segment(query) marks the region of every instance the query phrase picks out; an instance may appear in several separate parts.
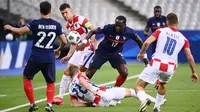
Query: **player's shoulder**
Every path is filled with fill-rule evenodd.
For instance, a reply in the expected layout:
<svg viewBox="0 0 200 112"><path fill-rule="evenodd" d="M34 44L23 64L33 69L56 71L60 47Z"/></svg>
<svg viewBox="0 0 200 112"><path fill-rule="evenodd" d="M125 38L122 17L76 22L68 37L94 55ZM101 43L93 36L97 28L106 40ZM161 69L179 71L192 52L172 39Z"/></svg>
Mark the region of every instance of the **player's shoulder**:
<svg viewBox="0 0 200 112"><path fill-rule="evenodd" d="M110 29L114 28L115 25L113 24L107 24L102 27L105 29Z"/></svg>
<svg viewBox="0 0 200 112"><path fill-rule="evenodd" d="M161 18L161 19L166 20L166 16L162 15Z"/></svg>
<svg viewBox="0 0 200 112"><path fill-rule="evenodd" d="M148 21L151 21L155 19L155 17L153 16L149 18L148 17Z"/></svg>
<svg viewBox="0 0 200 112"><path fill-rule="evenodd" d="M126 28L126 32L129 33L135 33L135 30L128 26L124 27Z"/></svg>

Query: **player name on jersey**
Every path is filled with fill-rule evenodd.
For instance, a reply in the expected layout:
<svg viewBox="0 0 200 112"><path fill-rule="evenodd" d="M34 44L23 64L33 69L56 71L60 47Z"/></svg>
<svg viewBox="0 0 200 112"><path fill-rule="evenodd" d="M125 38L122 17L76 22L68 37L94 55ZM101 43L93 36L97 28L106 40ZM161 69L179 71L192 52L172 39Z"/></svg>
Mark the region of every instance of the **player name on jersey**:
<svg viewBox="0 0 200 112"><path fill-rule="evenodd" d="M179 39L179 35L178 35L173 32L174 33L168 32L166 32L166 35L169 37L176 38L174 39Z"/></svg>
<svg viewBox="0 0 200 112"><path fill-rule="evenodd" d="M39 24L38 27L38 29L47 29L56 30L56 25L43 25Z"/></svg>

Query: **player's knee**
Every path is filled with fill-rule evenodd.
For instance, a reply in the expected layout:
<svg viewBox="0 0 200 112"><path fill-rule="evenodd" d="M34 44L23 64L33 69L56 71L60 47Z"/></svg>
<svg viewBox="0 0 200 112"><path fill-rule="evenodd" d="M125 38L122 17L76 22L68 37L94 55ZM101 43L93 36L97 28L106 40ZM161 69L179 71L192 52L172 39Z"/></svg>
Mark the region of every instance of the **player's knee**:
<svg viewBox="0 0 200 112"><path fill-rule="evenodd" d="M96 71L96 69L93 69L89 68L86 72L86 75L90 80Z"/></svg>
<svg viewBox="0 0 200 112"><path fill-rule="evenodd" d="M121 73L120 72L121 77L125 79L127 78L128 74L129 73L125 71Z"/></svg>

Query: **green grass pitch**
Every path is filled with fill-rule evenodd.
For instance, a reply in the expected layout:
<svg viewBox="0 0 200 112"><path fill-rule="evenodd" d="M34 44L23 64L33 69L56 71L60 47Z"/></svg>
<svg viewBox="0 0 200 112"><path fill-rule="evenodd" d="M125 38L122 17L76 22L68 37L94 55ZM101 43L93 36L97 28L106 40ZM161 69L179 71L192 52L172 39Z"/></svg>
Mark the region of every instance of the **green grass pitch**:
<svg viewBox="0 0 200 112"><path fill-rule="evenodd" d="M191 76L189 65L185 64L179 64L179 66L171 81L167 84L168 90L166 97L168 101L165 105L161 107L162 112L200 112L200 82L194 84L191 80L190 76ZM0 95L8 95L3 97L0 96L0 111L9 108L28 103L28 101L23 90L22 74L18 76L4 76L0 77ZM127 98L123 100L121 104L116 107L99 108L89 107L78 107L80 108L71 107L69 100L69 96L64 96L64 105L60 106L54 105L55 112L113 112L136 112L140 104L139 100L135 98ZM92 80L94 83L100 84L115 80L118 75L117 71L111 68L110 64L105 64L95 75ZM142 64L128 64L129 72L129 76L136 75L140 73L143 69L144 65ZM45 82L43 77L41 73L38 73L35 77L33 83L33 88L44 86ZM34 90L35 96L35 100L43 99L46 97L45 88L41 89ZM127 80L122 87L133 88L136 81L136 77L135 79ZM153 96L156 96L156 92L153 88L153 85L149 85L147 88L147 93ZM56 84L60 82L64 70L57 70ZM13 112L28 112L29 105L25 107L19 108L12 111ZM38 104L39 108L39 112L43 112L46 105L45 101ZM148 108L148 112L153 112L153 103ZM200 73L200 65L197 65L197 73ZM58 94L59 84L56 87L56 94Z"/></svg>

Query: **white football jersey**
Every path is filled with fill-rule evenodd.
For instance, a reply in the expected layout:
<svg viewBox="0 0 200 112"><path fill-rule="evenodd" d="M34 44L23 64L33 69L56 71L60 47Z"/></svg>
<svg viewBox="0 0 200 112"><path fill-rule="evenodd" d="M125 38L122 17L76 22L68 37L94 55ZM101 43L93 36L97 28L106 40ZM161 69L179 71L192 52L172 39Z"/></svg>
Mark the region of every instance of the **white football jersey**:
<svg viewBox="0 0 200 112"><path fill-rule="evenodd" d="M69 92L70 96L74 97L86 102L90 102L93 103L93 100L94 102L96 96L91 92L84 87L80 84L80 79L79 81L80 77L81 77L85 78L88 83L92 86L93 90L98 90L100 86L97 85L91 82L88 77L87 78L85 74L81 72L74 76L75 77L71 80L69 88Z"/></svg>
<svg viewBox="0 0 200 112"><path fill-rule="evenodd" d="M187 39L176 29L172 27L167 27L165 28L159 29L155 31L152 35L153 36L157 39L157 43L155 52L153 58L157 58L161 60L161 62L165 63L169 62L173 62L177 64L178 58L178 54L184 46L184 48L189 48L189 43Z"/></svg>

